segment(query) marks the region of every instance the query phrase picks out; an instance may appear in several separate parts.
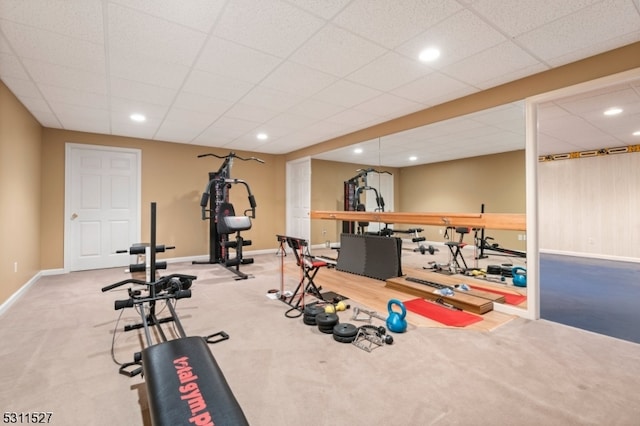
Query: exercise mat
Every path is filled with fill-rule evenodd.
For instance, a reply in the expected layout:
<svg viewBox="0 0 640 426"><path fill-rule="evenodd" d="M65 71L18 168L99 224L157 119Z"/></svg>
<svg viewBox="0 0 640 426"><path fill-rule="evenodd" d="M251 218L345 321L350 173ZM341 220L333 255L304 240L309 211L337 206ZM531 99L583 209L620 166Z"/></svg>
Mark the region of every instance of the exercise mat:
<svg viewBox="0 0 640 426"><path fill-rule="evenodd" d="M434 302L418 298L403 302L407 310L441 323L445 325L459 327L464 327L483 320L482 317L461 310L451 309Z"/></svg>
<svg viewBox="0 0 640 426"><path fill-rule="evenodd" d="M527 296L505 292L498 290L488 288L469 285L473 289L483 291L500 295L504 296L506 304L513 305L519 305L527 300Z"/></svg>

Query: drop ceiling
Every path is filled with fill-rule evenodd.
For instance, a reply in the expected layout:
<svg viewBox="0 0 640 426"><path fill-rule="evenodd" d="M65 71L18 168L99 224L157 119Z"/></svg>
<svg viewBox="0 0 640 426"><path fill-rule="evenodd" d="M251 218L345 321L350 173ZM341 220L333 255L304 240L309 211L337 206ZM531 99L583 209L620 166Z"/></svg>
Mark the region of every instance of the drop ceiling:
<svg viewBox="0 0 640 426"><path fill-rule="evenodd" d="M524 0L509 2L494 0L385 0L183 0L0 0L0 78L42 125L48 127L273 154L282 154L628 44L640 41L640 5L638 0ZM462 128L433 127L428 137L439 141L430 156L443 159L461 149L481 154L504 150L508 134L520 134L510 120L523 107L518 103L501 107L498 115L469 117ZM579 122L583 109L568 102L546 111L554 118L570 113ZM416 59L421 49L436 45L442 54L435 62L423 63ZM422 148L424 136L418 130L405 132L407 150ZM550 124L548 137L555 145L571 144ZM454 130L463 142L454 145L446 135ZM147 116L142 124L129 119L134 112ZM267 141L255 138L260 131L269 135ZM602 133L611 134L605 126L597 126ZM637 84L628 93L638 95ZM475 134L475 144L470 146L469 137Z"/></svg>

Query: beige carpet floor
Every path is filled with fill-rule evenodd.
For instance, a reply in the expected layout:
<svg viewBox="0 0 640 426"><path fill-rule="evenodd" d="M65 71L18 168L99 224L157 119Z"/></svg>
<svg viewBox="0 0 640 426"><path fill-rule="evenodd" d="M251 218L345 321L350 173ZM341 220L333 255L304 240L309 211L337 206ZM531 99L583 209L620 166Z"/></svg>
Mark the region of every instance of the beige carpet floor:
<svg viewBox="0 0 640 426"><path fill-rule="evenodd" d="M241 267L254 278L236 282L233 274L218 265L170 264L166 273L192 273L198 276L193 286L193 298L178 301L178 312L188 335L208 335L223 329L231 338L210 347L251 424L256 425L567 425L613 425L636 426L640 424L640 345L541 320L514 319L489 332L435 327L411 327L406 333L394 335L396 343L366 352L351 344L343 344L296 319L286 318L287 304L266 297L267 290L280 287L280 258L272 254L256 255L254 264ZM120 268L41 277L0 318L0 405L4 412L52 412L50 425L146 425L150 423L143 379L121 376L114 361L128 362L144 341L141 331L122 332L123 325L140 322L135 310L113 311L113 301L127 297L124 288L102 294L101 287L128 277ZM340 312L341 322L350 322L350 311ZM288 287L297 277L287 276Z"/></svg>

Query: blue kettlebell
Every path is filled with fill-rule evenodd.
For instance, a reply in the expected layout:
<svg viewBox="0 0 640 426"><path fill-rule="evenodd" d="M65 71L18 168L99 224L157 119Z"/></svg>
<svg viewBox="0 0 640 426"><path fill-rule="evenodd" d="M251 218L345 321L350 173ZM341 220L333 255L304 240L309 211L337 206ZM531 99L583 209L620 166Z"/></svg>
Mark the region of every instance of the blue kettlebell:
<svg viewBox="0 0 640 426"><path fill-rule="evenodd" d="M389 315L386 321L386 325L389 330L396 333L402 333L406 331L407 327L407 321L405 320L406 314L406 309L403 303L396 299L390 299L387 306ZM400 308L401 312L399 313L393 310L393 305L396 305Z"/></svg>
<svg viewBox="0 0 640 426"><path fill-rule="evenodd" d="M527 285L526 280L527 282L526 275L526 269L522 267L514 267L513 269L512 267L513 284L518 287L526 287Z"/></svg>

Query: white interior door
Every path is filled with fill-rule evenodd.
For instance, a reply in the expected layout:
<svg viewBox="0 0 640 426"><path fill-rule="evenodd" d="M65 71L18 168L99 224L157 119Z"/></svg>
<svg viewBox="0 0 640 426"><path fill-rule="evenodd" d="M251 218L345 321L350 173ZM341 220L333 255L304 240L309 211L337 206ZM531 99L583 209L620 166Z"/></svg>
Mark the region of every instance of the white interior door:
<svg viewBox="0 0 640 426"><path fill-rule="evenodd" d="M66 271L73 271L125 266L130 263L130 257L122 254L115 254L117 250L127 249L134 243L140 242L140 150L73 144L66 144L64 265Z"/></svg>
<svg viewBox="0 0 640 426"><path fill-rule="evenodd" d="M311 178L311 162L309 157L304 159L287 162L286 173L286 208L287 212L286 231L287 235L294 237L310 240Z"/></svg>

